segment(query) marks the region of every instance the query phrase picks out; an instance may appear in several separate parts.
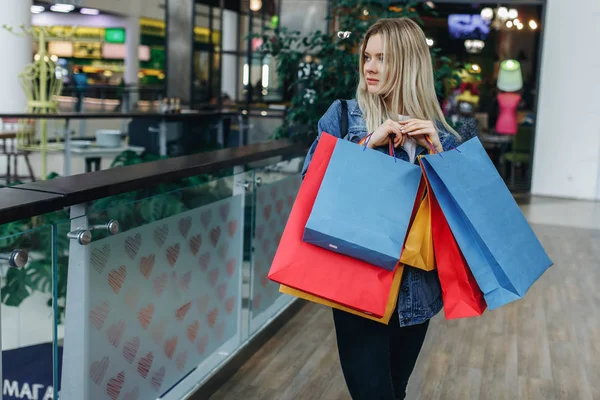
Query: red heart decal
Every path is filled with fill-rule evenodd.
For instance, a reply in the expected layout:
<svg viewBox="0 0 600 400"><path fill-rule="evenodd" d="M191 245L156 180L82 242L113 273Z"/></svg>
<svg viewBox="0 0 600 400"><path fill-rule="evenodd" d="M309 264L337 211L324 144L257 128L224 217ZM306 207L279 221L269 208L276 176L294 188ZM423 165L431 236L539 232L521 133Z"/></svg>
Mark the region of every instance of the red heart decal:
<svg viewBox="0 0 600 400"><path fill-rule="evenodd" d="M175 267L174 266L178 259L180 252L180 247L179 243L174 245L167 248L166 257L171 267Z"/></svg>
<svg viewBox="0 0 600 400"><path fill-rule="evenodd" d="M205 227L203 228L208 228L208 227L210 224L212 216L212 214L211 210L207 210L203 212L202 212L200 217L202 224Z"/></svg>
<svg viewBox="0 0 600 400"><path fill-rule="evenodd" d="M187 332L187 336L191 343L192 341L192 344L195 340L199 329L199 321L196 321L188 327Z"/></svg>
<svg viewBox="0 0 600 400"><path fill-rule="evenodd" d="M214 246L216 247L221 235L221 229L218 225L217 227L213 228L210 233L210 238L213 245Z"/></svg>
<svg viewBox="0 0 600 400"><path fill-rule="evenodd" d="M214 327L215 324L218 317L218 308L214 308L214 309L210 311L207 317L209 325L211 328Z"/></svg>
<svg viewBox="0 0 600 400"><path fill-rule="evenodd" d="M218 254L221 259L221 260L225 260L225 257L226 259L229 248L229 243L226 242L220 246L218 250Z"/></svg>
<svg viewBox="0 0 600 400"><path fill-rule="evenodd" d="M261 277L261 284L264 288L265 287L267 286L269 282L268 276L269 275L265 274Z"/></svg>
<svg viewBox="0 0 600 400"><path fill-rule="evenodd" d="M220 285L219 286L217 289L217 295L218 299L222 301L226 297L227 291L227 283L224 283Z"/></svg>
<svg viewBox="0 0 600 400"><path fill-rule="evenodd" d="M220 214L222 221L226 221L228 218L230 211L230 203L228 202L226 203L221 205L220 208Z"/></svg>
<svg viewBox="0 0 600 400"><path fill-rule="evenodd" d="M211 258L210 253L203 253L199 258L199 264L202 270L202 271L206 271L210 265Z"/></svg>
<svg viewBox="0 0 600 400"><path fill-rule="evenodd" d="M213 288L215 287L218 281L219 275L219 271L218 269L214 269L209 272L209 282Z"/></svg>
<svg viewBox="0 0 600 400"><path fill-rule="evenodd" d="M111 288L115 294L118 294L122 286L127 275L127 271L125 266L120 266L118 270L113 270L109 273L108 278L108 283Z"/></svg>
<svg viewBox="0 0 600 400"><path fill-rule="evenodd" d="M142 378L146 379L151 368L153 361L153 353L149 352L147 355L139 359L138 366L137 368L138 372Z"/></svg>
<svg viewBox="0 0 600 400"><path fill-rule="evenodd" d="M188 271L188 272L184 274L180 280L180 286L183 291L186 292L188 291L191 280L191 271Z"/></svg>
<svg viewBox="0 0 600 400"><path fill-rule="evenodd" d="M189 302L179 308L176 312L176 318L180 321L182 321L185 317L185 316L191 307L191 302Z"/></svg>
<svg viewBox="0 0 600 400"><path fill-rule="evenodd" d="M162 343L163 340L166 327L167 324L165 320L162 320L160 323L153 328L152 333L153 340L158 344Z"/></svg>
<svg viewBox="0 0 600 400"><path fill-rule="evenodd" d="M219 340L222 340L224 336L225 327L225 323L224 322L220 322L216 327L215 329L216 335Z"/></svg>
<svg viewBox="0 0 600 400"><path fill-rule="evenodd" d="M92 266L97 272L101 274L106 266L111 254L111 250L108 243L101 248L95 248L91 254L90 259Z"/></svg>
<svg viewBox="0 0 600 400"><path fill-rule="evenodd" d="M181 372L183 372L187 361L187 352L183 352L179 354L176 359L176 365L177 369Z"/></svg>
<svg viewBox="0 0 600 400"><path fill-rule="evenodd" d="M282 214L281 213L283 209L283 200L278 200L276 204L276 210L278 214Z"/></svg>
<svg viewBox="0 0 600 400"><path fill-rule="evenodd" d="M165 351L165 355L170 359L172 359L177 345L178 340L178 336L175 336L165 342L164 351Z"/></svg>
<svg viewBox="0 0 600 400"><path fill-rule="evenodd" d="M237 264L237 260L234 258L228 261L226 265L227 273L229 277L232 277L235 271L235 268Z"/></svg>
<svg viewBox="0 0 600 400"><path fill-rule="evenodd" d="M231 238L233 238L234 237L238 227L238 222L237 220L233 220L228 223L228 233Z"/></svg>
<svg viewBox="0 0 600 400"><path fill-rule="evenodd" d="M97 385L100 385L104 379L104 376L110 364L110 360L108 356L104 356L100 361L93 362L90 368L89 372L89 376L92 382L93 382Z"/></svg>
<svg viewBox="0 0 600 400"><path fill-rule="evenodd" d="M139 250L142 243L141 233L138 233L135 235L127 238L125 242L125 250L128 256L131 260L135 259L136 256Z"/></svg>
<svg viewBox="0 0 600 400"><path fill-rule="evenodd" d="M206 310L208 306L210 299L208 295L203 295L197 299L197 303L198 312L200 313L204 313Z"/></svg>
<svg viewBox="0 0 600 400"><path fill-rule="evenodd" d="M260 309L262 297L262 296L259 292L259 294L255 296L252 302L253 308L257 310Z"/></svg>
<svg viewBox="0 0 600 400"><path fill-rule="evenodd" d="M139 389L137 386L129 392L124 395L123 400L138 400L139 398Z"/></svg>
<svg viewBox="0 0 600 400"><path fill-rule="evenodd" d="M126 361L130 364L132 364L136 356L139 349L140 343L140 338L136 336L136 337L131 340L126 342L123 349L123 355Z"/></svg>
<svg viewBox="0 0 600 400"><path fill-rule="evenodd" d="M234 308L235 304L235 297L231 296L233 297L228 298L226 302L226 310L228 314L231 314Z"/></svg>
<svg viewBox="0 0 600 400"><path fill-rule="evenodd" d="M264 207L263 213L266 220L269 220L272 212L272 206L270 205L268 205Z"/></svg>
<svg viewBox="0 0 600 400"><path fill-rule="evenodd" d="M163 273L154 279L153 285L154 291L157 297L161 296L166 286L168 278L167 273Z"/></svg>
<svg viewBox="0 0 600 400"><path fill-rule="evenodd" d="M116 323L110 326L107 331L107 338L110 344L117 348L119 347L120 342L125 330L125 321L121 320Z"/></svg>
<svg viewBox="0 0 600 400"><path fill-rule="evenodd" d="M92 323L97 329L101 329L110 311L110 306L107 302L103 302L102 304L91 309L90 314L90 319Z"/></svg>
<svg viewBox="0 0 600 400"><path fill-rule="evenodd" d="M116 400L119 396L124 384L125 380L125 374L122 370L118 375L110 379L107 384L106 389L107 394L112 400Z"/></svg>
<svg viewBox="0 0 600 400"><path fill-rule="evenodd" d="M260 240L262 240L264 236L265 228L265 226L263 225L261 225L257 227L256 232L256 237Z"/></svg>
<svg viewBox="0 0 600 400"><path fill-rule="evenodd" d="M200 355L203 355L206 349L207 344L209 339L207 335L205 335L198 341L197 345L197 349Z"/></svg>
<svg viewBox="0 0 600 400"><path fill-rule="evenodd" d="M147 328L150 323L153 316L154 310L154 306L153 304L149 304L148 306L140 310L139 314L138 315L138 320L143 329L147 329Z"/></svg>
<svg viewBox="0 0 600 400"><path fill-rule="evenodd" d="M155 256L156 255L152 254L150 256L146 257L142 257L140 263L139 267L143 277L146 279L148 279L153 269L155 262Z"/></svg>
<svg viewBox="0 0 600 400"><path fill-rule="evenodd" d="M140 292L140 287L133 289L124 295L124 302L130 310L135 310L136 308Z"/></svg>
<svg viewBox="0 0 600 400"><path fill-rule="evenodd" d="M159 391L161 387L165 377L166 372L164 367L161 367L153 376L151 380L151 384L152 388L156 391Z"/></svg>
<svg viewBox="0 0 600 400"><path fill-rule="evenodd" d="M189 243L190 249L193 255L196 256L201 246L202 242L202 238L201 234L199 234L191 238Z"/></svg>
<svg viewBox="0 0 600 400"><path fill-rule="evenodd" d="M185 217L187 218L182 218L179 222L179 228L181 235L185 238L187 238L187 236L191 227L192 222L192 218L190 217Z"/></svg>
<svg viewBox="0 0 600 400"><path fill-rule="evenodd" d="M154 239L156 243L159 247L162 247L166 241L167 237L168 237L169 229L167 224L165 224L160 227L157 227L154 231Z"/></svg>

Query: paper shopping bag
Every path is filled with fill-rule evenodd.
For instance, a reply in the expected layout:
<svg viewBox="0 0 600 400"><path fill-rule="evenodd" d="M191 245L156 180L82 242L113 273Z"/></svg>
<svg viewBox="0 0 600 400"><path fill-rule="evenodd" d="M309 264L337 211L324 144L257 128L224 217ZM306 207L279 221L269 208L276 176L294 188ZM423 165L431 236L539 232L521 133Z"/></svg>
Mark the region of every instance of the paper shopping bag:
<svg viewBox="0 0 600 400"><path fill-rule="evenodd" d="M430 207L430 200L426 191L409 230L401 257L400 262L406 265L427 271L431 271L436 268L433 243Z"/></svg>
<svg viewBox="0 0 600 400"><path fill-rule="evenodd" d="M378 322L385 324L388 324L394 312L397 312L397 304L400 286L404 268L404 266L399 265L395 271L391 289L385 311L383 317L379 318L355 310L321 298L280 284L279 292L286 294L329 307L337 309L356 315Z"/></svg>
<svg viewBox="0 0 600 400"><path fill-rule="evenodd" d="M311 162L292 209L268 276L273 281L358 311L380 318L384 316L395 273L366 263L302 241L304 230L337 140L334 136L323 133L320 138Z"/></svg>

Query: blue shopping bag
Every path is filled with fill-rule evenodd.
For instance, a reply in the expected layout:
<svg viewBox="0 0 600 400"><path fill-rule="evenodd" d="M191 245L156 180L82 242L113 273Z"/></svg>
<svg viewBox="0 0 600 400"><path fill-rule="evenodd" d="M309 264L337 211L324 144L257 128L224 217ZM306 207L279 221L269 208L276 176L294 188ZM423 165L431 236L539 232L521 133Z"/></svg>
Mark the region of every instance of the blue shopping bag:
<svg viewBox="0 0 600 400"><path fill-rule="evenodd" d="M420 159L423 169L461 250L484 296L490 310L496 308L523 297L532 285L552 263L487 154L478 138L473 138L455 149L439 155L427 155Z"/></svg>
<svg viewBox="0 0 600 400"><path fill-rule="evenodd" d="M303 241L361 260L373 265L392 271L400 258L415 202L421 178L421 171L418 166L389 156L381 152L365 148L344 140L338 140L303 234Z"/></svg>

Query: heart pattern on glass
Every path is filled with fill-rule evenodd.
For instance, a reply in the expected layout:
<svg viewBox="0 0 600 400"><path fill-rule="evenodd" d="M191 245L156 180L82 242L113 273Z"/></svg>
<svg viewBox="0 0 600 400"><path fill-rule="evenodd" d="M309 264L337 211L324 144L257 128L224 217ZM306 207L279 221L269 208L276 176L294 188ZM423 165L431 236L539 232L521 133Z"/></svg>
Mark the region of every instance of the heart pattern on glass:
<svg viewBox="0 0 600 400"><path fill-rule="evenodd" d="M219 210L220 212L221 220L224 222L228 219L230 211L230 203L228 202L221 205Z"/></svg>
<svg viewBox="0 0 600 400"><path fill-rule="evenodd" d="M219 312L218 308L214 308L208 313L207 318L209 326L212 328L215 326L218 316Z"/></svg>
<svg viewBox="0 0 600 400"><path fill-rule="evenodd" d="M199 329L199 321L196 321L187 327L187 337L192 344L195 340L197 336Z"/></svg>
<svg viewBox="0 0 600 400"><path fill-rule="evenodd" d="M284 206L283 199L282 201L281 199L276 202L276 212L279 214L281 214Z"/></svg>
<svg viewBox="0 0 600 400"><path fill-rule="evenodd" d="M164 338L165 331L166 329L167 323L165 320L161 320L157 325L152 328L152 337L155 343L160 344L161 344Z"/></svg>
<svg viewBox="0 0 600 400"><path fill-rule="evenodd" d="M228 223L228 234L230 238L232 238L234 237L238 227L238 222L237 220L233 220Z"/></svg>
<svg viewBox="0 0 600 400"><path fill-rule="evenodd" d="M164 349L165 354L167 358L172 359L178 342L178 338L177 336L173 336L173 337L165 342Z"/></svg>
<svg viewBox="0 0 600 400"><path fill-rule="evenodd" d="M169 229L167 224L157 227L154 231L154 240L158 247L162 247L166 241L167 237L168 237Z"/></svg>
<svg viewBox="0 0 600 400"><path fill-rule="evenodd" d="M154 267L155 263L155 256L156 255L152 254L147 257L143 257L141 258L139 267L142 275L145 279L148 279Z"/></svg>
<svg viewBox="0 0 600 400"><path fill-rule="evenodd" d="M140 233L137 233L136 235L128 237L125 241L125 251L128 256L131 260L134 260L141 246L142 242L142 238Z"/></svg>
<svg viewBox="0 0 600 400"><path fill-rule="evenodd" d="M180 278L180 282L179 282L181 290L185 292L187 292L188 291L191 280L192 273L190 272L192 271L188 271Z"/></svg>
<svg viewBox="0 0 600 400"><path fill-rule="evenodd" d="M196 256L201 247L202 243L202 236L203 235L199 234L190 239L189 243L190 249L193 255Z"/></svg>
<svg viewBox="0 0 600 400"><path fill-rule="evenodd" d="M138 400L139 398L139 387L135 386L132 390L128 392L124 395L123 400Z"/></svg>
<svg viewBox="0 0 600 400"><path fill-rule="evenodd" d="M256 235L257 239L262 240L264 236L265 230L265 226L263 225L261 225L256 228Z"/></svg>
<svg viewBox="0 0 600 400"><path fill-rule="evenodd" d="M158 371L155 372L151 379L151 384L152 388L156 391L159 391L161 387L165 377L166 373L165 367L161 367Z"/></svg>
<svg viewBox="0 0 600 400"><path fill-rule="evenodd" d="M179 243L176 244L171 246L167 248L166 256L167 260L171 267L174 267L179 257L180 253L180 247Z"/></svg>
<svg viewBox="0 0 600 400"><path fill-rule="evenodd" d="M120 266L119 269L113 270L108 274L108 283L111 288L115 294L118 294L126 278L127 274L127 270L125 266Z"/></svg>
<svg viewBox="0 0 600 400"><path fill-rule="evenodd" d="M100 248L95 248L92 252L90 257L90 261L94 270L101 274L106 266L108 261L110 257L111 251L110 246L107 244Z"/></svg>
<svg viewBox="0 0 600 400"><path fill-rule="evenodd" d="M124 334L126 325L124 320L120 320L114 324L109 327L107 331L107 338L110 344L117 348L118 348L123 335Z"/></svg>
<svg viewBox="0 0 600 400"><path fill-rule="evenodd" d="M210 233L210 239L212 244L216 247L220 239L221 233L221 229L218 225L217 227L213 228Z"/></svg>
<svg viewBox="0 0 600 400"><path fill-rule="evenodd" d="M182 218L179 222L179 230L181 234L186 239L192 224L192 219L190 215L190 217Z"/></svg>
<svg viewBox="0 0 600 400"><path fill-rule="evenodd" d="M205 253L201 254L198 260L202 271L206 271L209 267L210 266L211 258L210 253Z"/></svg>
<svg viewBox="0 0 600 400"><path fill-rule="evenodd" d="M233 296L229 298L228 298L226 302L226 312L229 314L231 314L234 308L235 304L235 297Z"/></svg>
<svg viewBox="0 0 600 400"><path fill-rule="evenodd" d="M153 290L156 296L159 297L161 296L167 284L168 278L168 277L167 273L163 273L155 278L154 277L153 286Z"/></svg>
<svg viewBox="0 0 600 400"><path fill-rule="evenodd" d="M90 368L89 375L91 381L97 385L100 385L104 379L104 376L110 364L110 360L108 356L104 356L101 360L93 362Z"/></svg>
<svg viewBox="0 0 600 400"><path fill-rule="evenodd" d="M126 342L123 349L123 356L128 363L132 365L133 361L137 355L140 345L140 338L141 337L137 336L131 340Z"/></svg>
<svg viewBox="0 0 600 400"><path fill-rule="evenodd" d="M210 300L209 296L205 294L199 297L196 302L197 308L199 313L203 313L206 311L209 304Z"/></svg>
<svg viewBox="0 0 600 400"><path fill-rule="evenodd" d="M231 258L233 259L228 260L226 266L227 275L230 277L232 277L235 271L235 268L237 264L237 260L235 258Z"/></svg>
<svg viewBox="0 0 600 400"><path fill-rule="evenodd" d="M266 205L263 210L263 214L265 218L268 221L270 219L272 211L272 207L269 203L269 205Z"/></svg>
<svg viewBox="0 0 600 400"><path fill-rule="evenodd" d="M209 272L209 281L210 285L214 288L216 285L218 281L219 277L219 271L218 269L214 269Z"/></svg>
<svg viewBox="0 0 600 400"><path fill-rule="evenodd" d="M176 358L176 366L179 371L182 372L184 371L187 360L188 354L187 356L187 352L182 352L181 354L180 352Z"/></svg>
<svg viewBox="0 0 600 400"><path fill-rule="evenodd" d="M227 256L229 248L229 246L227 242L225 242L219 247L218 252L220 259L224 261Z"/></svg>
<svg viewBox="0 0 600 400"><path fill-rule="evenodd" d="M217 289L217 297L221 302L226 297L227 291L227 283L223 283L219 285Z"/></svg>
<svg viewBox="0 0 600 400"><path fill-rule="evenodd" d="M183 320L190 309L192 304L190 301L179 308L176 312L176 316L177 320L181 321Z"/></svg>
<svg viewBox="0 0 600 400"><path fill-rule="evenodd" d="M209 339L208 335L206 335L199 339L199 340L197 344L197 349L200 355L202 355L205 353L206 347L208 343Z"/></svg>
<svg viewBox="0 0 600 400"><path fill-rule="evenodd" d="M90 319L93 325L99 330L101 329L110 311L110 305L105 300L102 304L92 308L90 311Z"/></svg>
<svg viewBox="0 0 600 400"><path fill-rule="evenodd" d="M150 352L144 356L139 360L137 368L138 372L142 378L146 379L151 368L153 362L154 356L152 352Z"/></svg>
<svg viewBox="0 0 600 400"><path fill-rule="evenodd" d="M138 320L143 329L147 329L147 328L151 321L153 316L154 310L154 306L153 304L149 304L148 306L140 310L138 316Z"/></svg>
<svg viewBox="0 0 600 400"><path fill-rule="evenodd" d="M124 294L124 302L126 306L127 306L129 310L135 310L137 306L138 299L140 295L140 288L138 287L136 288L131 290Z"/></svg>
<svg viewBox="0 0 600 400"><path fill-rule="evenodd" d="M119 396L125 382L125 374L122 370L114 377L109 380L106 387L106 392L111 400L116 400Z"/></svg>

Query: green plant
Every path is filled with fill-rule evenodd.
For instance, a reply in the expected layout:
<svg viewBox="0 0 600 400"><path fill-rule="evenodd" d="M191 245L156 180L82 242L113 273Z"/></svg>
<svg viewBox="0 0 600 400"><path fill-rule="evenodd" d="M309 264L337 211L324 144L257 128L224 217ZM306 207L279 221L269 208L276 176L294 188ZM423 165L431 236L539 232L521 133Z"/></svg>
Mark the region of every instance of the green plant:
<svg viewBox="0 0 600 400"><path fill-rule="evenodd" d="M339 0L334 2L329 23L336 22L340 30L329 34L318 31L302 37L299 32L291 32L284 28L276 29L265 27L262 50L265 54L269 54L277 60L277 70L279 78L286 90L293 92L290 108L283 125L276 133L276 137L291 137L306 141L312 140L316 134L318 121L333 101L342 98L353 98L358 80L358 67L359 57L357 49L369 26L381 18L409 17L422 24L420 13L435 14L427 5L409 1L401 6L388 7L387 3L362 0ZM444 98L444 80L455 76L453 63L449 58L439 56L439 49L431 49L435 72L436 88L439 98Z"/></svg>

